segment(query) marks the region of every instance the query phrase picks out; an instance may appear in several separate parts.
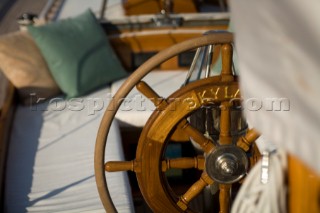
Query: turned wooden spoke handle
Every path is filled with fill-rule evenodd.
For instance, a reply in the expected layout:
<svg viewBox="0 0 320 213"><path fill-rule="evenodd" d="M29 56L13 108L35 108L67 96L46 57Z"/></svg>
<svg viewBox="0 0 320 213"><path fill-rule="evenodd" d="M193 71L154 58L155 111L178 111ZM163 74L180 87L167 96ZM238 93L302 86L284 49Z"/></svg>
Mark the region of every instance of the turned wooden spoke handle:
<svg viewBox="0 0 320 213"><path fill-rule="evenodd" d="M109 172L127 171L134 171L134 161L110 161L105 164L105 170Z"/></svg>
<svg viewBox="0 0 320 213"><path fill-rule="evenodd" d="M203 170L204 168L204 164L205 160L203 156L196 156L198 157L190 158L192 157L187 157L175 159L169 159L162 161L162 172L164 172L172 168L177 169L183 169L196 168L200 170Z"/></svg>
<svg viewBox="0 0 320 213"><path fill-rule="evenodd" d="M210 153L215 147L213 143L210 139L207 138L201 133L196 129L193 127L187 122L181 127L185 132L185 133L191 137L194 141L200 145L203 150L207 153Z"/></svg>
<svg viewBox="0 0 320 213"><path fill-rule="evenodd" d="M222 54L221 53L222 59L222 65L221 76L221 80L225 82L228 81L233 81L234 79L232 71L232 61L233 49L231 44L226 44L222 45L222 50L221 48Z"/></svg>
<svg viewBox="0 0 320 213"><path fill-rule="evenodd" d="M221 184L219 186L220 191L219 198L220 208L220 212L218 213L229 213L230 211L231 199L230 201L231 193L231 185Z"/></svg>
<svg viewBox="0 0 320 213"><path fill-rule="evenodd" d="M177 203L177 204L184 212L188 207L188 203L195 197L208 185L213 184L213 180L208 176L206 172L203 172L200 179L192 185L184 195L182 195Z"/></svg>
<svg viewBox="0 0 320 213"><path fill-rule="evenodd" d="M260 135L260 133L253 128L249 130L246 135L239 138L237 142L237 146L244 150L244 151L248 151L250 148L252 144Z"/></svg>
<svg viewBox="0 0 320 213"><path fill-rule="evenodd" d="M142 81L140 81L136 86L137 90L141 92L141 93L151 101L153 102L156 107L157 107L161 106L164 101L164 99L159 96L146 82Z"/></svg>

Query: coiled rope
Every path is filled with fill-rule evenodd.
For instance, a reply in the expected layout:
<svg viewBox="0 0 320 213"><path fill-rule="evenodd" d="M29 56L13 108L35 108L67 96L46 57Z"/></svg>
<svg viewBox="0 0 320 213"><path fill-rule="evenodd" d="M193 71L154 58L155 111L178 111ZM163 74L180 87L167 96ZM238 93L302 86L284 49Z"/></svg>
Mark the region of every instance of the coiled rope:
<svg viewBox="0 0 320 213"><path fill-rule="evenodd" d="M286 179L287 161L287 157L286 153L282 150L278 150L274 153L270 154L268 176L268 183L262 183L261 178L261 168L262 164L260 160L254 167L253 167L248 175L245 180L237 196L232 207L232 213L282 213L286 212L286 196L287 192Z"/></svg>

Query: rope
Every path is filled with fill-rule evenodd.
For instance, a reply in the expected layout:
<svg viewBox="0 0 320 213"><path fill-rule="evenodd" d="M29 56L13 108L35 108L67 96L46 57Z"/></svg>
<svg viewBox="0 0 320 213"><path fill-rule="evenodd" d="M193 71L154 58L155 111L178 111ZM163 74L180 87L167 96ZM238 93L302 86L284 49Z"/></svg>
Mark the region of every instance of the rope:
<svg viewBox="0 0 320 213"><path fill-rule="evenodd" d="M261 168L261 161L258 162L252 169L246 178L238 194L232 207L232 213L281 213L286 212L286 194L287 190L286 185L286 178L287 158L286 153L282 150L276 150L278 151L270 156L269 167L269 175L268 182L265 184L262 183L260 178Z"/></svg>

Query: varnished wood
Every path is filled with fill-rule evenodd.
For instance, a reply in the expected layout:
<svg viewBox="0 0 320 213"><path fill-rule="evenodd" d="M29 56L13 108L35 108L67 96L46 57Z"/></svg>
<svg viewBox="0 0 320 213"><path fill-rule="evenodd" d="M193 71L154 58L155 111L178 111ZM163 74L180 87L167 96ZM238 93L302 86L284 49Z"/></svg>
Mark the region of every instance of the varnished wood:
<svg viewBox="0 0 320 213"><path fill-rule="evenodd" d="M231 193L231 185L221 184L219 186L220 192L219 197L220 209L219 213L229 213L230 211L231 199L230 201Z"/></svg>
<svg viewBox="0 0 320 213"><path fill-rule="evenodd" d="M176 13L194 13L198 12L196 5L194 0L174 0L173 3L173 12Z"/></svg>
<svg viewBox="0 0 320 213"><path fill-rule="evenodd" d="M124 43L131 49L131 52L150 52L159 51L178 43L196 37L200 37L207 29L202 30L194 29L187 30L169 29L159 29L156 31L152 30L148 30L141 32L141 31L124 33L120 35L110 35L109 39L116 49L119 49L115 46Z"/></svg>
<svg viewBox="0 0 320 213"><path fill-rule="evenodd" d="M232 59L233 49L231 45L232 44L224 44L221 49L222 53L222 66L221 75L232 75Z"/></svg>
<svg viewBox="0 0 320 213"><path fill-rule="evenodd" d="M232 143L232 139L230 135L231 121L231 117L230 108L232 105L232 103L228 101L225 101L221 103L220 107L221 111L220 122L220 128L219 143L223 145L231 144ZM221 48L222 67L221 74L221 80L225 82L233 81L234 79L232 72L232 58L233 50L231 44L223 44Z"/></svg>
<svg viewBox="0 0 320 213"><path fill-rule="evenodd" d="M199 103L199 97L195 96L195 94L201 94L220 82L220 76L200 80L196 82L191 83L180 89L167 98L168 104L164 110L160 111L156 111L152 114L144 128L140 137L137 149L136 159L141 161L142 165L142 169L141 173L137 173L137 177L141 191L148 204L155 212L165 211L176 212L177 204L172 206L172 199L169 198L175 195L168 194L168 191L164 189L165 185L161 186L161 182L165 181L162 174L158 170L159 165L162 161L161 157L163 154L163 150L166 145L167 138L174 127L178 124L178 128L187 129L193 137L202 140L205 148L207 143L213 146L212 142L209 140L201 133L196 130L186 122L180 122L184 117L190 113L190 106L184 102L188 97ZM196 107L192 111L197 109L202 106L196 103ZM225 97L222 93L219 97L223 100ZM145 185L145 183L155 183L151 185Z"/></svg>
<svg viewBox="0 0 320 213"><path fill-rule="evenodd" d="M144 96L154 103L154 104L159 110L164 109L167 105L166 101L157 94L146 82L142 81L140 81L136 86L137 90L141 92Z"/></svg>
<svg viewBox="0 0 320 213"><path fill-rule="evenodd" d="M158 99L160 99L160 97L146 82L142 81L140 81L136 86L137 90L141 92L143 95L149 99L153 100L154 103L157 107L159 104L157 100Z"/></svg>
<svg viewBox="0 0 320 213"><path fill-rule="evenodd" d="M184 169L195 168L201 170L205 169L204 168L204 164L205 160L203 156L198 156L193 158L189 157L186 157L174 159L170 159L164 160L162 162L162 172L164 172L170 169Z"/></svg>
<svg viewBox="0 0 320 213"><path fill-rule="evenodd" d="M290 155L288 159L288 183L289 187L288 194L288 201L289 213L294 213L309 212L320 213L320 175L316 173L309 168L300 160L294 156Z"/></svg>
<svg viewBox="0 0 320 213"><path fill-rule="evenodd" d="M110 161L105 164L105 170L109 172L126 171L134 171L134 161Z"/></svg>
<svg viewBox="0 0 320 213"><path fill-rule="evenodd" d="M245 136L240 137L237 142L237 146L244 150L245 152L248 151L251 146L260 135L258 131L253 128L249 130L248 131Z"/></svg>
<svg viewBox="0 0 320 213"><path fill-rule="evenodd" d="M197 9L195 4L193 0L173 0L172 3L171 9L165 7L163 0L127 0L124 4L125 11L126 15L131 15L152 14L156 14L161 12L161 10L166 10L168 14L169 12L174 13L196 13Z"/></svg>
<svg viewBox="0 0 320 213"><path fill-rule="evenodd" d="M222 67L221 74L222 81L233 81L232 65L233 61L232 62L233 53L233 49L231 44L223 44L221 48L222 63Z"/></svg>
<svg viewBox="0 0 320 213"><path fill-rule="evenodd" d="M231 123L231 117L230 108L233 104L229 101L225 101L221 103L220 108L221 112L220 121L220 128L219 143L223 145L231 144L232 143L232 139L230 135ZM233 49L231 44L223 44L221 48L222 67L221 74L221 81L226 82L231 82L235 79L234 78L232 71L232 59ZM228 95L227 91L225 95Z"/></svg>
<svg viewBox="0 0 320 213"><path fill-rule="evenodd" d="M182 128L188 136L189 135L193 140L193 141L200 145L200 146L206 153L210 153L215 147L213 143L213 141L208 138L207 138L200 132L189 124L187 123L185 123L185 124Z"/></svg>
<svg viewBox="0 0 320 213"><path fill-rule="evenodd" d="M131 161L110 161L105 164L105 170L109 172L127 171L141 172L141 166L139 162L134 160Z"/></svg>
<svg viewBox="0 0 320 213"><path fill-rule="evenodd" d="M222 63L227 63L222 65L222 72L220 76L210 77L189 84L178 90L163 101L155 91L148 85L140 80L144 75L137 75L141 78L139 78L133 74L132 79L124 84L115 96L115 101L122 97L122 87L127 89L132 82L130 89L136 84L138 90L148 98L152 100L157 107L161 106L161 110L156 110L151 116L144 127L139 140L135 160L131 162L111 163L113 168L106 168L109 170L136 170L132 162L139 162L141 171L135 173L137 178L141 192L151 209L156 212L180 212L181 210L190 212L188 205L190 201L202 191L205 186L213 183L213 180L204 171L200 179L191 186L181 197L177 197L170 189L165 189L168 185L163 173L171 168L183 169L192 168L204 169L204 158L181 158L164 160L162 159L168 139L172 137L172 132L182 132L201 146L205 153L211 153L215 147L213 141L205 136L200 132L189 124L186 118L191 112L196 110L205 105L216 103L220 104L221 108L220 127L220 138L219 143L222 145L231 144L230 126L230 115L233 104L232 100L240 98L238 83L238 78L234 77L232 71L232 46L228 44L222 44ZM220 209L221 213L229 212L230 208L231 185L220 184ZM155 65L153 64L149 66L148 62L153 60L153 58L146 62L143 66L149 67L149 72ZM193 102L192 107L186 100ZM168 55L172 54L172 50L168 51ZM253 134L248 134L250 140ZM110 104L114 109L115 105ZM118 105L122 102L116 102ZM129 90L124 93L128 94Z"/></svg>
<svg viewBox="0 0 320 213"><path fill-rule="evenodd" d="M156 212L178 212L177 207L171 202L173 202L161 183L163 182L162 172L159 169L159 165L161 165L161 159L159 155L162 152L163 144L148 138L144 138L145 134L142 132L142 136L144 140L139 140L136 159L141 160L142 165L142 169L141 173L136 173L137 178L141 192L151 209ZM139 146L143 146L141 153L139 147ZM140 141L142 141L145 143L141 143ZM150 184L144 184L148 182Z"/></svg>
<svg viewBox="0 0 320 213"><path fill-rule="evenodd" d="M141 173L136 173L141 191L147 202L154 211L177 212L181 210L172 199L172 195L166 194L169 192L164 189L162 184L163 180L162 171L158 171L162 161L161 157L165 144L164 142L169 135L171 131L180 121L185 115L189 113L190 107L185 103L179 104L177 110L183 112L173 117L169 109L177 103L172 102L168 104L168 111L164 112L155 111L148 121L142 133L138 144L137 151L136 160L141 161ZM115 95L104 115L98 133L95 154L95 174L98 190L104 206L108 212L116 212L110 197L105 179L104 168L104 153L108 131L115 114L121 103L121 99L149 72L160 63L170 58L176 54L185 50L193 49L199 46L210 44L230 42L232 38L228 36L231 34L220 34L206 36L178 44L167 49L145 63L125 82ZM178 92L169 97L175 97L183 99L191 95L197 103L196 91L190 93L193 89L198 89L202 90L207 88L198 88L198 83L196 86L191 83L189 87ZM205 79L202 84L209 86L214 82L219 82L219 78L213 78L211 79ZM172 101L178 101L176 98ZM145 186L143 183L149 183ZM198 104L197 107L202 106Z"/></svg>
<svg viewBox="0 0 320 213"><path fill-rule="evenodd" d="M186 193L180 197L179 202L178 200L177 204L183 211L187 210L189 202L194 198L208 185L213 184L214 181L208 176L206 172L203 172L200 179L192 185Z"/></svg>
<svg viewBox="0 0 320 213"><path fill-rule="evenodd" d="M256 143L254 143L256 142L252 143L251 154L250 153L251 157L249 157L250 164L250 168L252 168L260 159L261 161L261 153Z"/></svg>
<svg viewBox="0 0 320 213"><path fill-rule="evenodd" d="M232 139L230 135L230 131L231 123L230 125L231 120L230 115L230 103L229 101L225 101L221 103L220 107L221 111L220 122L220 128L219 143L222 145L227 145L232 143Z"/></svg>
<svg viewBox="0 0 320 213"><path fill-rule="evenodd" d="M164 172L170 169L184 169L195 168L201 170L205 169L204 168L204 157L202 156L198 156L193 158L187 157L182 158L172 159L163 160L161 164L162 166L162 172ZM108 173L109 172L128 171L139 172L141 171L141 167L140 163L135 160L131 160L133 161L108 161L105 165L105 169Z"/></svg>
<svg viewBox="0 0 320 213"><path fill-rule="evenodd" d="M140 53L156 53L162 50L180 42L193 38L202 36L202 34L209 30L214 30L210 28L216 28L216 26L213 27L205 28L206 27L194 28L196 29L191 28L164 29L136 31L132 32L121 32L121 34L114 34L109 36L109 39L113 48L119 57L123 64L126 69L132 71L132 57ZM158 66L158 69L164 70L168 70L183 69L187 70L188 67L180 67L178 61L178 57L174 55L174 57ZM216 45L213 57L213 63L217 60L219 53L220 46Z"/></svg>
<svg viewBox="0 0 320 213"><path fill-rule="evenodd" d="M160 13L161 9L161 2L158 0L147 0L149 1L143 0L127 0L124 5L125 13L127 16L130 15L134 15L151 14L155 14Z"/></svg>
<svg viewBox="0 0 320 213"><path fill-rule="evenodd" d="M189 135L184 132L186 131L184 131L180 128L176 128L176 129L173 133L170 139L171 141L180 142L189 142L190 140L189 136L187 136Z"/></svg>

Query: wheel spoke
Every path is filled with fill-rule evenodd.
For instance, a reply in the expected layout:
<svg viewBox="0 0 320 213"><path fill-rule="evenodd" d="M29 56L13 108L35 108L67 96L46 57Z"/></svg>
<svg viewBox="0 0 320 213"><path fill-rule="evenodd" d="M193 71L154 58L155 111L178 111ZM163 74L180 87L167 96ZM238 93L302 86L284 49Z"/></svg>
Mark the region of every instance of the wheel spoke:
<svg viewBox="0 0 320 213"><path fill-rule="evenodd" d="M220 128L219 143L223 145L231 144L232 143L232 139L230 135L230 129L231 125L230 120L230 102L228 101L223 101L220 106L221 110L220 123Z"/></svg>
<svg viewBox="0 0 320 213"><path fill-rule="evenodd" d="M180 122L181 128L181 129L185 131L185 133L191 137L195 142L199 144L202 149L207 153L211 152L215 147L215 146L211 140L203 135L203 134L193 127L186 121L181 123Z"/></svg>
<svg viewBox="0 0 320 213"><path fill-rule="evenodd" d="M221 53L222 59L222 64L221 77L221 81L226 82L230 82L234 80L234 77L232 71L232 61L233 49L231 45L232 44L224 44L221 49L222 55Z"/></svg>
<svg viewBox="0 0 320 213"><path fill-rule="evenodd" d="M214 181L208 176L206 172L203 172L199 180L192 185L187 191L184 195L182 195L177 203L177 204L184 212L188 207L188 205L190 201L194 198L208 185L213 184Z"/></svg>
<svg viewBox="0 0 320 213"><path fill-rule="evenodd" d="M132 171L137 172L141 171L141 167L139 163L135 160L131 160L133 161L110 161L106 163L105 164L105 171L111 172L126 171Z"/></svg>
<svg viewBox="0 0 320 213"><path fill-rule="evenodd" d="M230 117L230 108L231 104L230 101L223 101L220 106L221 110L220 125L220 133L219 140L220 144L225 145L230 144L232 143L232 139L230 135L231 122ZM222 47L222 65L223 63L221 74L221 81L224 82L230 82L234 81L234 77L232 73L232 59L233 49L231 45L232 44L224 44ZM226 97L228 93L226 91Z"/></svg>
<svg viewBox="0 0 320 213"><path fill-rule="evenodd" d="M140 81L136 86L137 90L139 91L146 97L151 101L153 102L156 107L160 109L164 109L167 105L167 104L164 98L160 97L146 82L142 81Z"/></svg>
<svg viewBox="0 0 320 213"><path fill-rule="evenodd" d="M237 146L245 151L245 152L248 151L252 144L260 135L258 131L257 131L253 128L251 129L247 132L245 136L240 137L237 142Z"/></svg>
<svg viewBox="0 0 320 213"><path fill-rule="evenodd" d="M220 208L220 212L218 213L229 213L230 207L230 203L231 189L231 185L224 184L220 184L219 187L220 191L219 198Z"/></svg>
<svg viewBox="0 0 320 213"><path fill-rule="evenodd" d="M186 169L195 168L201 170L205 169L204 168L204 161L205 161L203 156L197 156L197 157L190 158L192 157L186 157L174 159L170 159L164 160L162 162L162 172L164 172L170 169Z"/></svg>

